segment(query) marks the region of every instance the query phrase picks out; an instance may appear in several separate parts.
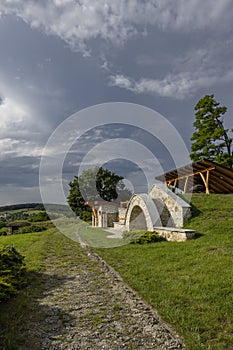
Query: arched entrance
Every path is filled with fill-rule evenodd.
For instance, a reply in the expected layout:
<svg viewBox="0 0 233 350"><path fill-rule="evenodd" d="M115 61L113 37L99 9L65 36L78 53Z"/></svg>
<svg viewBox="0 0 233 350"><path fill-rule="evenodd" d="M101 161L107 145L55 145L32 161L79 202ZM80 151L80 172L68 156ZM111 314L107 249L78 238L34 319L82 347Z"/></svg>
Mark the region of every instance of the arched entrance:
<svg viewBox="0 0 233 350"><path fill-rule="evenodd" d="M126 230L137 230L144 229L149 231L153 231L155 226L161 226L161 222L159 214L155 204L151 198L146 194L141 194L137 195L134 195L129 202L126 214L126 218L125 222Z"/></svg>
<svg viewBox="0 0 233 350"><path fill-rule="evenodd" d="M132 210L131 213L129 220L129 230L147 230L146 218L141 207L136 205Z"/></svg>

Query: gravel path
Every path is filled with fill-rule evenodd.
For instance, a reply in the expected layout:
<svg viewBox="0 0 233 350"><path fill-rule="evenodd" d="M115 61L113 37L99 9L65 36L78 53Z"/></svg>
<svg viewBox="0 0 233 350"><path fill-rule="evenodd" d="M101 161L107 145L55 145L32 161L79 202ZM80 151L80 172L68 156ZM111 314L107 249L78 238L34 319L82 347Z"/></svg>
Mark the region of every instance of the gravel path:
<svg viewBox="0 0 233 350"><path fill-rule="evenodd" d="M180 349L185 349L183 342L158 316L156 312L139 297L132 289L127 286L115 271L93 252L83 249L82 258L75 264L56 264L56 268L50 258L47 268L43 295L35 301L35 308L28 317L27 329L22 329L22 334L27 343L19 350L31 349L36 350L60 350L64 349L71 350L96 350L105 349L109 350L140 349L161 349L165 350Z"/></svg>

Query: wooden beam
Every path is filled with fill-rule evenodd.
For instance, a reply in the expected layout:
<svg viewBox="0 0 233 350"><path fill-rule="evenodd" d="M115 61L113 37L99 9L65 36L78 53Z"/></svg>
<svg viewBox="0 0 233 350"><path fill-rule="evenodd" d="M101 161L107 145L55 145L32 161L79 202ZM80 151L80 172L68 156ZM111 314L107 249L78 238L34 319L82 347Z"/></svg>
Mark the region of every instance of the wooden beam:
<svg viewBox="0 0 233 350"><path fill-rule="evenodd" d="M170 185L171 186L173 181L174 181L173 187L174 185L174 189L175 191L177 184L177 180L179 179L175 178L177 179L173 180L165 181L168 188L170 189Z"/></svg>
<svg viewBox="0 0 233 350"><path fill-rule="evenodd" d="M179 179L183 179L187 177L194 176L198 174L199 174L213 170L217 167L214 166L206 169L205 169L193 172L194 173L190 173L179 177L179 176L175 178L167 180L165 181L170 183L171 183L171 182Z"/></svg>
<svg viewBox="0 0 233 350"><path fill-rule="evenodd" d="M92 211L95 218L97 218L97 210L93 207L92 206Z"/></svg>

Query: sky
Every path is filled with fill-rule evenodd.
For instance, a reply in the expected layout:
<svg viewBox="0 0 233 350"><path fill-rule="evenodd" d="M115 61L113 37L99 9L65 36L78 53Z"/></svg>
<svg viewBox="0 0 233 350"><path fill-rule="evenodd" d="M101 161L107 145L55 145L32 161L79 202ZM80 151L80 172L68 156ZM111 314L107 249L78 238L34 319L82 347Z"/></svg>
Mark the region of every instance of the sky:
<svg viewBox="0 0 233 350"><path fill-rule="evenodd" d="M89 168L102 165L126 178L127 185L135 192L144 191L155 175L187 163L186 153L190 151L190 138L193 132L194 107L198 100L207 94L214 94L216 100L228 108L225 118L225 128L233 127L233 100L232 96L233 78L233 0L188 0L97 0L0 0L0 159L1 163L0 184L0 205L41 201L41 190L51 194L49 201L60 203L61 199L56 196L56 181L63 183L64 199L68 192L68 183L78 174L80 167ZM62 178L58 179L58 158L63 160ZM186 149L183 153L179 149L178 143L182 140ZM40 165L43 160L47 168L40 173ZM92 128L87 129L87 120L93 121ZM117 113L123 113L125 117L118 120ZM136 109L142 114L134 117ZM154 117L149 116L151 110L155 112ZM52 134L52 143L47 143ZM105 109L98 109L101 104ZM171 140L175 143L170 148ZM160 120L164 129L159 126ZM40 175L43 179L40 186ZM163 123L159 118L163 116Z"/></svg>

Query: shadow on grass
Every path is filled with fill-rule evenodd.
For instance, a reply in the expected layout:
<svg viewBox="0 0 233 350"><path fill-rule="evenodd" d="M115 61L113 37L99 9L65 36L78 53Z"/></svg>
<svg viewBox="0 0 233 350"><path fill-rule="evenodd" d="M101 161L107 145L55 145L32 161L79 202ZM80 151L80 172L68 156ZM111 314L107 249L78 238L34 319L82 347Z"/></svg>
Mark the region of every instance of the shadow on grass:
<svg viewBox="0 0 233 350"><path fill-rule="evenodd" d="M192 238L195 240L201 238L205 236L204 234L197 232L196 232L194 237Z"/></svg>
<svg viewBox="0 0 233 350"><path fill-rule="evenodd" d="M191 207L192 218L194 218L198 216L202 213L196 206L192 204Z"/></svg>
<svg viewBox="0 0 233 350"><path fill-rule="evenodd" d="M8 301L0 304L0 350L25 350L29 349L38 350L42 348L42 341L47 338L48 344L43 344L43 348L50 348L51 339L47 336L51 331L55 340L57 335L58 340L62 340L60 335L63 335L66 324L72 322L72 315L61 308L49 306L47 303L43 304L43 299L55 289L60 287L66 282L71 279L66 276L58 275L49 275L44 273L28 272L27 275L28 282L27 287L20 291L17 296L13 297ZM61 298L58 292L57 299Z"/></svg>

